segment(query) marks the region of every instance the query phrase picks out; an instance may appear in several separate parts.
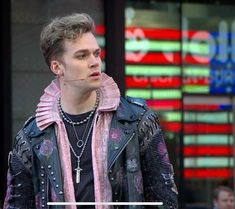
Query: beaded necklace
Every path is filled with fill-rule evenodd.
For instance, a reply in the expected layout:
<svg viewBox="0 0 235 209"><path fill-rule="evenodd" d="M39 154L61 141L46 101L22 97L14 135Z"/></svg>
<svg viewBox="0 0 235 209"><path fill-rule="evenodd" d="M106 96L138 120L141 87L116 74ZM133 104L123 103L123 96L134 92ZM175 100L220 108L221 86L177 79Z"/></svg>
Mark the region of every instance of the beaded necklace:
<svg viewBox="0 0 235 209"><path fill-rule="evenodd" d="M88 116L84 119L80 121L75 122L73 121L65 114L64 113L62 109L61 104L60 98L59 97L58 106L60 114L62 117L62 119L72 125L78 125L82 124L86 122L91 118L95 111L98 106L100 99L100 95L99 91L96 91L97 96L96 98L96 102L93 108Z"/></svg>
<svg viewBox="0 0 235 209"><path fill-rule="evenodd" d="M96 102L90 114L84 120L76 122L72 121L70 117L62 110L60 99L58 101L58 106L60 114L63 120L72 125L77 142L76 144L78 148L82 148L81 152L78 156L76 153L71 144L69 140L69 145L72 152L77 159L77 167L75 168L76 174L76 183L80 183L80 177L82 169L80 166L80 160L83 154L93 127L94 123L94 117L93 120L88 131L88 133L87 130L88 126L89 126L90 120L94 113L95 113L99 103L100 97L100 95L98 91L96 91L97 95L96 100ZM84 123L87 122L84 133L81 140L79 138L75 128L75 125L79 125ZM87 134L85 141L83 140L85 136L86 132L87 132Z"/></svg>

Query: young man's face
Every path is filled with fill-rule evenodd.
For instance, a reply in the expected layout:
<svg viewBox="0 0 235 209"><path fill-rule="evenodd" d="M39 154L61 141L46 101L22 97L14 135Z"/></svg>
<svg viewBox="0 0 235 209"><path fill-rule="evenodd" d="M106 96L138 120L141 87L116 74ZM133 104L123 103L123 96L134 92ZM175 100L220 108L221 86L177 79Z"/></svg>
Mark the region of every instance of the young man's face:
<svg viewBox="0 0 235 209"><path fill-rule="evenodd" d="M234 209L234 199L233 194L230 193L226 191L220 191L218 197L218 199L216 200L214 200L214 204L216 209Z"/></svg>
<svg viewBox="0 0 235 209"><path fill-rule="evenodd" d="M62 73L61 79L68 85L81 88L96 89L100 86L101 78L101 63L100 52L101 50L97 43L96 39L92 33L88 32L83 34L76 39L72 41L66 40L64 44L64 53L60 62L60 66Z"/></svg>

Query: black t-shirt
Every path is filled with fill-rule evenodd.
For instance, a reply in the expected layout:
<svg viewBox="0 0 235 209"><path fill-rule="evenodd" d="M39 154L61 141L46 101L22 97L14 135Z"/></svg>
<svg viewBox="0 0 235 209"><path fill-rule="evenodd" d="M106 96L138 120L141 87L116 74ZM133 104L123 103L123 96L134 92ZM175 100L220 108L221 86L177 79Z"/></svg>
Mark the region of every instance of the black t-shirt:
<svg viewBox="0 0 235 209"><path fill-rule="evenodd" d="M76 183L76 173L75 168L77 168L77 159L73 153L71 149L70 149L72 164L72 170L75 193L76 202L95 202L94 191L94 180L92 164L92 153L91 149L92 133L92 128L88 140L83 153L80 159L80 167L82 170L80 173L80 183ZM73 125L65 121L64 121L68 136L71 145L77 156L79 156L81 152L83 147L79 148L77 145L77 138L74 131ZM74 125L78 138L85 143L86 139L92 123L94 115L88 121L82 124L78 125ZM82 120L86 118L91 112L88 112L83 114L77 115L72 115L65 113L73 122L77 122ZM79 209L94 209L96 206L80 206Z"/></svg>

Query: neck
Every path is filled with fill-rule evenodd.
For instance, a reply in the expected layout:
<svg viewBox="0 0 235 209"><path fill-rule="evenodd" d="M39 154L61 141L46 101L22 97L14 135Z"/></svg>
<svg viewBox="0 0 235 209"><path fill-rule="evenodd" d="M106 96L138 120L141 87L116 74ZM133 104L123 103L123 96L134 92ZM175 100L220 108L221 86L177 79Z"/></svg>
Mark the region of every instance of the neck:
<svg viewBox="0 0 235 209"><path fill-rule="evenodd" d="M84 92L80 94L77 93L76 95L72 96L65 96L61 91L61 106L64 112L74 115L76 115L88 112L92 110L96 102L96 99L97 95L95 90L88 92Z"/></svg>

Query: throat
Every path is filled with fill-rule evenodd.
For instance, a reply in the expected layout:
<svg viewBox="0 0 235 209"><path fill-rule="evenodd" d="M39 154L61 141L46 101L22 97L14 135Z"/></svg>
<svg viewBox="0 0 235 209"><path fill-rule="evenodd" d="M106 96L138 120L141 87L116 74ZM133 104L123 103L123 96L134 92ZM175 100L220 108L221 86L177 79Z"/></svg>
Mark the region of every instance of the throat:
<svg viewBox="0 0 235 209"><path fill-rule="evenodd" d="M95 103L92 109L89 111L85 113L76 114L72 114L66 111L62 108L61 100L59 98L58 104L58 108L62 119L66 122L72 125L79 125L84 123L88 121L94 114L97 109L97 108L99 104L100 99L100 95L98 91L96 93L96 98ZM85 115L83 114L88 114L88 116L84 119L79 121L75 121L72 119L70 119L74 116Z"/></svg>
<svg viewBox="0 0 235 209"><path fill-rule="evenodd" d="M81 97L77 98L72 97L74 98L65 97L62 95L61 94L60 104L61 108L63 111L72 115L77 115L85 113L93 110L97 108L99 103L100 98L100 94L98 90L90 93L90 95L85 95Z"/></svg>

